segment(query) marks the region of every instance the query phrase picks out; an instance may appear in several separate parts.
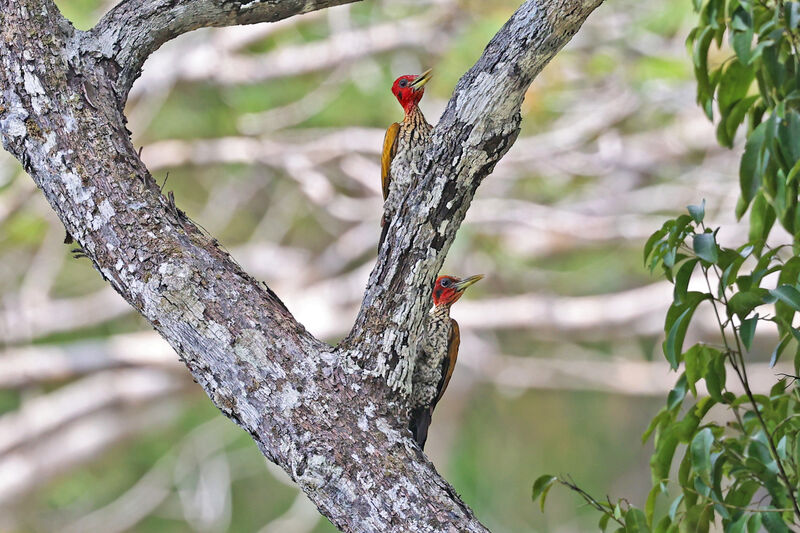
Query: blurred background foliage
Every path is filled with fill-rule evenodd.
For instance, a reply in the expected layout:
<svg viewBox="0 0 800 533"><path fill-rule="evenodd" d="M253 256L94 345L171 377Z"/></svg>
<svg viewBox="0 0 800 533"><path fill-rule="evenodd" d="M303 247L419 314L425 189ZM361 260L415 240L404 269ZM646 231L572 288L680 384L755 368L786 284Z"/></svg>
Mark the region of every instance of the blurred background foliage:
<svg viewBox="0 0 800 533"><path fill-rule="evenodd" d="M488 274L453 311L462 328L461 359L447 395L438 407L427 454L492 532L594 530L597 517L573 495L560 490L550 495L546 516L530 500L531 483L541 472L568 473L590 493L627 496L642 506L649 490L651 444L639 447L640 436L676 379L660 356L663 319L671 299L671 286L642 268L643 241L667 218L705 197L709 222L722 228L717 239L744 240L734 220L740 141L730 150L718 147L713 127L695 105L695 78L683 43L694 21L689 1L608 0L532 85L523 106L522 134L511 151L481 187L446 261L445 271L457 275ZM221 241L246 270L268 283L312 333L333 343L345 335L354 317L374 258L381 207L378 162L384 129L403 115L388 89L396 75L436 69L421 108L434 123L457 81L517 6L518 1L434 0L361 2L268 25L196 31L169 43L148 60L127 104L128 127L150 170L186 213ZM335 530L278 469L266 463L249 437L220 415L170 350L85 261L71 258L61 225L15 160L3 151L0 155L0 531L322 532ZM80 30L90 28L112 4L98 0L62 0L55 2ZM768 391L772 376L765 357L752 367L752 387ZM700 315L686 337L714 337L715 322Z"/></svg>

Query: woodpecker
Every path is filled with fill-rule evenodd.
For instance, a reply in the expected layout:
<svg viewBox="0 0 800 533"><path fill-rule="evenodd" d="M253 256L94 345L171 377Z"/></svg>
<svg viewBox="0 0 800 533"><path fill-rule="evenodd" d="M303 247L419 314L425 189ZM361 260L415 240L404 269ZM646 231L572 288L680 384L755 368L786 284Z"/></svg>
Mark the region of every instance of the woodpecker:
<svg viewBox="0 0 800 533"><path fill-rule="evenodd" d="M413 159L416 148L424 146L432 128L428 123L419 107L419 103L424 93L424 86L432 77L431 68L418 75L406 75L398 77L393 84L391 90L406 113L402 122L394 123L389 127L385 135L381 160L381 181L384 202L389 196L390 189L394 181L394 187L402 186L406 188L408 184L402 184L393 179L392 168L398 169L408 165ZM387 205L381 222L382 228L379 244L379 250L385 238L388 227L390 215L397 207Z"/></svg>
<svg viewBox="0 0 800 533"><path fill-rule="evenodd" d="M434 408L443 395L448 385L457 361L460 338L459 324L450 317L450 308L463 294L467 288L483 278L481 274L462 279L446 275L438 276L434 286L432 295L434 305L428 323L425 337L415 364L412 381L410 430L419 446L424 449L429 426Z"/></svg>

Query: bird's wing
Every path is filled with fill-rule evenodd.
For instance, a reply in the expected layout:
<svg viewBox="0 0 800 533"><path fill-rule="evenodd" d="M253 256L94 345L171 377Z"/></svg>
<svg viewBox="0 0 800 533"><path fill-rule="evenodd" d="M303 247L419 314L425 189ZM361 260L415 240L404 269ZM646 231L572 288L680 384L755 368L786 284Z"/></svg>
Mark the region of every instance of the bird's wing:
<svg viewBox="0 0 800 533"><path fill-rule="evenodd" d="M398 135L400 128L400 123L393 123L387 130L385 135L381 160L381 176L383 197L385 201L388 196L390 181L391 181L390 172L391 163L397 151Z"/></svg>
<svg viewBox="0 0 800 533"><path fill-rule="evenodd" d="M443 360L442 365L442 376L437 388L438 392L435 402L433 404L434 407L443 396L446 390L454 370L457 361L460 342L460 332L458 323L451 319L451 329L448 341L448 349L447 354Z"/></svg>

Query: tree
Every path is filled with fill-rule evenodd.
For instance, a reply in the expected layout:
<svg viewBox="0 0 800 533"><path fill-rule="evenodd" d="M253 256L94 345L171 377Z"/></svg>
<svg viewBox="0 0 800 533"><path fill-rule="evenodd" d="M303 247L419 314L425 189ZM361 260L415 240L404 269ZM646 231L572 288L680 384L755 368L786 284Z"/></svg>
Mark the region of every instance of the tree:
<svg viewBox="0 0 800 533"><path fill-rule="evenodd" d="M650 461L653 485L643 512L626 501L598 501L569 480L547 475L535 481L532 495L543 502L552 483L559 482L576 491L601 514L600 528L615 520L622 531L706 531L718 521L726 532L760 531L787 532L800 524L798 485L800 474L800 424L796 415L800 398L800 335L794 315L800 310L800 236L797 175L800 171L798 88L800 3L782 1L710 0L693 2L699 21L686 40L693 56L698 102L710 121L718 114L716 134L719 143L732 149L737 131L745 124L746 138L739 171L740 197L734 213L739 220L749 211L749 239L725 246L719 228L707 227L705 203L688 206L688 213L666 221L644 246L644 263L652 270L659 268L674 286L673 301L665 318L663 352L672 369L681 373L663 409L654 417L642 440L653 436L655 449ZM768 390L753 388L748 373L755 358L768 359L773 367L785 353L794 351L793 375L777 374ZM720 332L684 350L684 339L699 305L711 306ZM682 452L677 474L678 495L670 495L672 467ZM769 344L768 330L777 331L777 340L766 353L758 346ZM657 500L670 497L669 508L657 513ZM712 44L724 61L714 65ZM772 232L777 222L786 233Z"/></svg>
<svg viewBox="0 0 800 533"><path fill-rule="evenodd" d="M88 32L76 31L49 0L8 1L0 3L3 35L0 110L0 126L4 147L18 158L102 276L167 339L217 406L254 438L264 455L284 468L334 524L343 529L387 531L485 530L405 432L405 410L414 352L429 304L429 289L478 186L513 143L519 130L519 107L532 80L602 0L527 1L494 37L475 66L462 77L417 166L418 181L393 221L370 280L358 318L348 337L334 348L309 335L270 289L246 275L214 239L201 231L160 190L130 142L122 110L129 90L148 55L169 39L198 27L273 21L346 1L295 2L131 1L121 3Z"/></svg>

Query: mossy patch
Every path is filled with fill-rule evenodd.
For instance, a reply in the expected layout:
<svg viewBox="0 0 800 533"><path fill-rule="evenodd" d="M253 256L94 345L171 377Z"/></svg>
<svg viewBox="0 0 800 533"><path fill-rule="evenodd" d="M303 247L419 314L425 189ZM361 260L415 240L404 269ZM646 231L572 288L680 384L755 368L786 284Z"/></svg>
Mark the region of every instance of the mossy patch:
<svg viewBox="0 0 800 533"><path fill-rule="evenodd" d="M42 131L36 122L32 119L27 119L25 122L28 135L38 140L44 140Z"/></svg>

